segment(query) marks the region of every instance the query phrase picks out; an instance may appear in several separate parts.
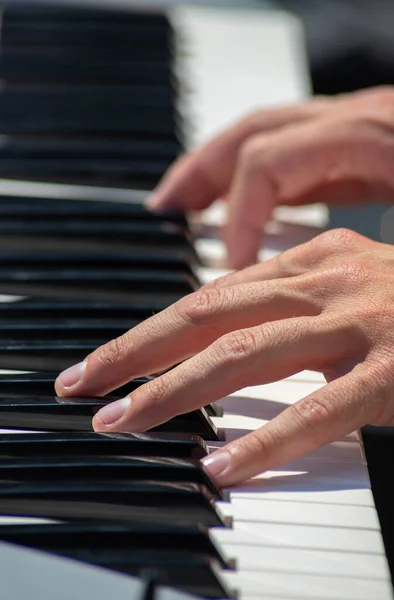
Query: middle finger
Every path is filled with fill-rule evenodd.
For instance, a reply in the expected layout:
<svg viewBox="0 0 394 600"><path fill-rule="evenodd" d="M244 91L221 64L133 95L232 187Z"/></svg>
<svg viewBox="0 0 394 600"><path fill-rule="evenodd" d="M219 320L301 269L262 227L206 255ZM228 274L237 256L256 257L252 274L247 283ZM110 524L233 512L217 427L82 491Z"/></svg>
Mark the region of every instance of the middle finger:
<svg viewBox="0 0 394 600"><path fill-rule="evenodd" d="M133 378L163 370L201 351L215 340L228 332L241 328L250 327L274 320L279 320L297 316L310 316L319 314L321 308L315 296L307 293L307 288L294 278L291 282L284 280L275 280L267 282L254 282L220 289L201 290L184 298L167 309L140 324L120 337L99 348L89 355L81 368L83 374L75 385L67 385L68 373L64 372L57 380L56 390L59 395L102 395L128 382Z"/></svg>

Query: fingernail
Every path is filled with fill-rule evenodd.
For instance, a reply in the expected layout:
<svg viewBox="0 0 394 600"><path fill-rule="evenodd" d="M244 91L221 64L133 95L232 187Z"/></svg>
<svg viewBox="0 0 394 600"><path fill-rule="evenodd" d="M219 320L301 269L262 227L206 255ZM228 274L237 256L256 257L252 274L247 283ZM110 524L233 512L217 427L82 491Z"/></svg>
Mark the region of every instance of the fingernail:
<svg viewBox="0 0 394 600"><path fill-rule="evenodd" d="M86 368L86 361L83 361L67 369L60 374L57 381L61 384L63 388L68 389L73 387L79 383Z"/></svg>
<svg viewBox="0 0 394 600"><path fill-rule="evenodd" d="M218 481L220 481L220 477L224 475L230 465L230 461L231 457L229 452L225 451L226 452L216 452L209 456L204 458L202 461L203 464L209 472L212 477Z"/></svg>
<svg viewBox="0 0 394 600"><path fill-rule="evenodd" d="M148 209L153 210L154 210L160 206L160 196L159 198L156 194L152 194L154 195L149 196L145 202L145 205Z"/></svg>
<svg viewBox="0 0 394 600"><path fill-rule="evenodd" d="M113 402L104 407L96 414L95 418L99 418L104 425L111 425L115 423L121 419L124 415L128 409L131 403L131 398L127 396L127 397Z"/></svg>

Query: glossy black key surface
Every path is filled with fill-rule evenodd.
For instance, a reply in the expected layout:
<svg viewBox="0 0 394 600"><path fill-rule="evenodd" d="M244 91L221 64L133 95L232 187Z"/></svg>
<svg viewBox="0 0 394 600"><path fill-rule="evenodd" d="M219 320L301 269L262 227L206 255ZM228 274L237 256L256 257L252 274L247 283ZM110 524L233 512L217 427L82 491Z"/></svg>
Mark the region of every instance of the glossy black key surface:
<svg viewBox="0 0 394 600"><path fill-rule="evenodd" d="M26 82L36 82L41 81L55 83L129 83L149 85L170 85L174 77L169 63L162 62L157 60L145 60L120 57L112 60L107 56L103 55L86 57L79 49L71 48L66 52L52 48L49 55L45 48L19 47L3 48L0 55L0 78L13 82L21 81Z"/></svg>
<svg viewBox="0 0 394 600"><path fill-rule="evenodd" d="M97 221L93 219L66 216L65 219L54 220L50 218L41 217L39 221L26 220L22 218L2 218L0 222L0 232L1 236L10 235L25 236L27 240L36 236L56 239L60 237L78 239L77 238L99 240L105 248L105 241L122 241L125 245L130 240L131 248L135 242L145 242L147 246L172 247L189 249L191 242L182 228L157 221L137 221L121 218L108 222L101 219Z"/></svg>
<svg viewBox="0 0 394 600"><path fill-rule="evenodd" d="M14 196L0 195L0 214L1 218L12 217L25 218L29 220L52 219L56 220L66 216L70 218L84 219L89 222L102 219L107 223L113 220L126 219L134 222L139 221L170 223L184 228L188 225L185 216L178 212L172 211L150 212L140 201L140 197L133 199L133 191L130 191L130 202L108 201L102 200L98 201L93 198L82 200L45 197ZM119 140L113 140L113 146L119 146ZM85 138L81 138L81 143L84 143ZM49 144L47 139L45 144Z"/></svg>
<svg viewBox="0 0 394 600"><path fill-rule="evenodd" d="M164 231L155 238L155 231L148 227L135 225L136 232L135 236L130 226L123 226L123 232L116 233L109 224L106 232L104 226L98 227L93 223L87 230L87 235L83 236L83 224L79 225L76 231L63 232L56 236L55 223L49 228L45 226L37 226L33 229L27 226L21 227L19 223L10 223L8 219L0 229L0 251L17 251L23 248L28 249L32 252L45 252L49 254L53 252L87 253L106 253L110 254L131 253L160 252L164 257L182 254L186 260L192 262L196 260L196 252L190 240L182 234L166 236Z"/></svg>
<svg viewBox="0 0 394 600"><path fill-rule="evenodd" d="M0 374L0 396L10 395L12 396L19 395L25 396L30 395L43 395L52 396L54 392L54 384L58 374L57 372L37 372L39 373L17 374ZM152 378L146 377L141 377L131 381L123 386L112 391L111 395L120 397L129 394L138 387L148 382ZM213 405L206 405L204 408L209 416L222 416L223 413L220 407Z"/></svg>
<svg viewBox="0 0 394 600"><path fill-rule="evenodd" d="M0 396L27 396L31 395L36 396L53 396L54 392L54 384L59 372L34 372L32 373L20 373L0 374ZM148 377L141 377L135 379L124 385L112 391L111 395L120 397L129 394L138 387L148 382L152 378Z"/></svg>
<svg viewBox="0 0 394 600"><path fill-rule="evenodd" d="M89 455L102 456L121 455L156 456L180 458L203 458L207 453L207 448L204 441L197 436L179 433L141 433L137 434L115 433L69 432L70 433L24 434L0 434L0 456L78 456L84 456Z"/></svg>
<svg viewBox="0 0 394 600"><path fill-rule="evenodd" d="M87 318L106 319L110 315L116 315L117 318L143 320L159 312L167 307L168 303L159 296L131 303L84 301L77 301L21 300L17 302L4 302L0 303L0 320L5 320L18 319L16 320L27 322L51 319L83 319Z"/></svg>
<svg viewBox="0 0 394 600"><path fill-rule="evenodd" d="M6 48L12 46L23 46L68 47L72 46L81 48L82 54L85 47L103 47L116 48L123 47L128 48L142 44L149 51L144 54L147 59L160 58L159 50L169 49L171 32L168 27L158 26L151 24L135 24L128 22L123 23L119 22L113 25L101 21L80 23L71 20L59 22L56 16L49 22L41 22L37 20L32 20L27 22L20 21L14 24L6 19L3 25L2 42Z"/></svg>
<svg viewBox="0 0 394 600"><path fill-rule="evenodd" d="M6 427L18 429L65 430L91 431L91 419L98 410L117 398L107 396L103 398L63 398L44 396L9 397L0 395L0 427ZM206 440L216 441L220 439L216 428L203 407L175 417L166 422L151 429L152 432L186 433L200 436Z"/></svg>
<svg viewBox="0 0 394 600"><path fill-rule="evenodd" d="M29 525L0 525L0 539L7 541L68 555L69 551L76 556L82 551L88 551L103 550L107 547L130 552L136 552L146 550L152 550L168 552L193 552L209 556L217 561L225 568L229 566L229 562L212 540L207 529L201 526L186 526L134 523L77 523Z"/></svg>
<svg viewBox="0 0 394 600"><path fill-rule="evenodd" d="M85 457L62 457L4 458L0 461L0 481L22 482L35 481L63 481L67 480L78 481L95 481L99 480L109 482L136 481L188 482L205 486L217 499L221 498L221 492L204 467L198 460L161 457L89 456Z"/></svg>
<svg viewBox="0 0 394 600"><path fill-rule="evenodd" d="M116 486L103 482L88 484L68 482L53 484L43 482L38 484L3 485L0 491L0 509L2 514L13 515L21 517L41 517L68 521L85 520L123 521L145 523L155 523L163 525L198 525L222 527L227 523L216 509L213 498L203 486L182 483L169 485L151 482L144 483L122 482Z"/></svg>
<svg viewBox="0 0 394 600"><path fill-rule="evenodd" d="M2 155L0 150L0 173L3 178L38 180L43 179L60 183L88 183L100 185L124 185L150 190L158 184L163 174L171 165L174 159L143 160L111 157L105 158L92 158L85 155L80 157L76 156L71 159L55 158L36 158L30 159L15 157L9 158Z"/></svg>
<svg viewBox="0 0 394 600"><path fill-rule="evenodd" d="M145 12L141 11L127 11L109 10L99 5L92 8L87 7L56 4L55 6L48 0L33 3L21 1L17 3L8 4L5 8L3 15L3 27L11 24L30 23L37 21L40 23L52 23L53 21L77 24L90 23L94 22L101 23L108 23L113 25L126 23L136 25L151 25L157 27L169 27L169 22L165 13L158 11L151 11Z"/></svg>
<svg viewBox="0 0 394 600"><path fill-rule="evenodd" d="M133 183L133 187L146 188L154 187L179 154L181 149L180 142L159 139L145 140L112 140L83 138L74 140L60 136L41 139L37 136L29 137L6 136L0 145L0 174L4 177L8 174L25 179L29 177L36 179L43 175L54 178L59 177L80 179L84 177L94 177L100 185L105 185L108 178L119 178L114 183L118 188L123 181Z"/></svg>
<svg viewBox="0 0 394 600"><path fill-rule="evenodd" d="M100 594L101 600L115 594L115 598L124 597L125 586L130 580L122 576L121 595L116 595L116 579L109 569L134 576L139 576L154 572L158 573L166 585L177 589L175 596L167 586L165 594L161 595L156 591L154 598L165 600L181 600L180 590L190 593L194 593L201 597L222 599L233 597L232 593L226 586L222 578L217 561L196 553L150 551L141 551L134 553L109 548L104 550L96 549L93 557L91 552L80 552L76 558L88 565L103 567L99 569L94 569L86 589L95 590L93 598L97 598L98 590L94 588L98 578L101 587L106 574L111 578L105 594ZM75 599L79 596L81 588L73 584L80 581L81 572L77 562L73 561L76 571L76 577L70 579L70 566L64 557L61 562L52 554L40 551L40 557L35 556L39 551L1 542L2 557L5 552L8 559L11 551L15 562L15 568L22 566L25 581L31 571L32 559L36 559L34 563L35 569L31 582L37 582L37 566L40 565L39 573L45 584L45 593L50 590L49 598L57 598L59 588L59 571L64 565L66 573L62 580L68 591L73 590ZM25 597L26 585L18 586L18 580L13 573L13 581L6 577L5 589L12 593L11 597L15 597L15 591L21 591L20 598ZM134 588L130 586L128 598L135 600L152 600L152 595L141 594L141 587ZM51 569L56 569L56 578L51 578L47 576ZM192 600L189 595L183 600ZM2 577L2 590L5 588ZM35 557L29 556L34 551ZM55 583L51 587L52 579ZM87 573L85 568L85 581Z"/></svg>
<svg viewBox="0 0 394 600"><path fill-rule="evenodd" d="M155 271L160 270L169 273L185 273L193 276L194 262L190 256L180 251L164 254L154 249L145 251L104 253L105 252L91 252L79 253L71 250L67 252L59 252L53 251L49 253L42 252L10 251L4 250L0 257L0 268L26 272L32 271L53 272L67 272L82 269L97 269L104 274L108 271L129 270L133 272L151 270Z"/></svg>
<svg viewBox="0 0 394 600"><path fill-rule="evenodd" d="M49 553L0 541L0 561L2 565L2 594L4 598L26 598L39 582L39 587L44 590L40 595L40 600L59 598L59 590L65 590L68 598L80 598L82 590L89 590L89 596L97 600L108 600L108 598L125 598L132 600L196 600L199 598L190 595L192 582L196 581L201 595L211 598L228 598L225 588L214 562L197 554L184 560L180 554L180 563L183 567L181 577L177 572L177 562L173 557L169 562L164 555L161 560L156 553L153 565L149 568L151 553L145 553L141 569L134 563L135 570L134 575L128 577L110 570L86 564L82 566L75 560L56 556ZM180 589L168 588L169 582L174 580L173 573L178 587L187 586L187 595ZM23 577L15 577L15 572L23 573ZM167 565L167 571L162 571L161 564ZM120 557L119 565L124 563ZM165 581L167 587L162 587Z"/></svg>
<svg viewBox="0 0 394 600"><path fill-rule="evenodd" d="M85 359L86 356L104 343L108 342L108 338L94 339L75 340L70 339L64 340L55 339L49 340L0 340L0 368L5 369L36 371L59 371L64 369Z"/></svg>
<svg viewBox="0 0 394 600"><path fill-rule="evenodd" d="M119 336L137 325L141 321L125 321L113 319L104 320L66 320L58 321L50 319L44 322L26 322L12 321L0 322L0 340L19 340L23 341L32 340L48 340L59 339L63 340L72 339L105 339L109 340Z"/></svg>
<svg viewBox="0 0 394 600"><path fill-rule="evenodd" d="M63 299L67 298L79 300L91 299L107 301L126 301L143 300L159 294L166 303L173 303L197 289L197 282L191 274L162 270L146 269L128 270L124 268L116 269L110 269L86 268L42 270L31 269L19 270L0 267L0 294L27 295L33 297L43 297Z"/></svg>
<svg viewBox="0 0 394 600"><path fill-rule="evenodd" d="M73 86L59 85L54 87L41 85L9 85L3 84L0 88L0 132L6 134L82 134L143 134L147 136L167 136L174 139L177 123L176 112L173 105L173 93L164 86L151 86L148 91L142 86L103 86L83 85Z"/></svg>

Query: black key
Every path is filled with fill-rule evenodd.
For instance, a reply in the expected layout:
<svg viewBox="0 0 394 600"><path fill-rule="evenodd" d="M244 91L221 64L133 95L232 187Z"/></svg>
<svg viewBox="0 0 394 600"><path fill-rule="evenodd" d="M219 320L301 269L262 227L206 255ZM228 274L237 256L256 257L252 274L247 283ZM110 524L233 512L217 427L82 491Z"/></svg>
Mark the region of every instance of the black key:
<svg viewBox="0 0 394 600"><path fill-rule="evenodd" d="M63 430L91 431L91 419L98 410L116 398L108 396L104 398L62 398L43 396L34 396L16 397L0 396L0 428L8 427L17 429ZM156 432L186 433L200 436L204 439L216 441L220 439L219 433L203 407L173 418L169 421L155 427L149 431Z"/></svg>
<svg viewBox="0 0 394 600"><path fill-rule="evenodd" d="M41 297L83 300L90 299L108 301L131 301L148 299L159 294L164 302L172 303L197 289L197 282L192 275L171 271L147 269L142 270L112 269L87 268L40 270L32 269L18 270L0 267L0 293L5 294L26 295L34 297Z"/></svg>
<svg viewBox="0 0 394 600"><path fill-rule="evenodd" d="M0 396L12 395L27 396L31 395L36 396L53 396L54 392L54 383L58 375L58 372L38 372L36 373L22 373L0 374ZM113 391L111 395L120 397L125 396L130 393L138 387L148 382L152 378L146 377L141 377L135 379Z"/></svg>
<svg viewBox="0 0 394 600"><path fill-rule="evenodd" d="M177 129L177 122L173 94L164 86L150 87L148 92L144 87L127 85L119 86L95 86L91 85L65 86L3 85L0 89L0 132L7 134L15 133L22 134L78 134L82 133L93 134L137 134L175 137Z"/></svg>
<svg viewBox="0 0 394 600"><path fill-rule="evenodd" d="M135 320L125 321L112 319L110 320L64 320L60 321L52 320L48 320L45 322L22 322L16 321L0 322L0 340L26 341L31 340L51 340L58 339L65 340L70 339L74 340L78 339L82 340L86 339L105 339L109 340L119 336L137 325L140 321Z"/></svg>
<svg viewBox="0 0 394 600"><path fill-rule="evenodd" d="M83 319L87 318L106 319L110 315L114 315L118 318L130 320L135 319L142 320L151 316L167 307L168 303L160 297L155 297L132 303L102 302L93 301L89 302L73 301L23 300L16 302L0 303L0 320L17 319L17 320L27 322L51 319Z"/></svg>
<svg viewBox="0 0 394 600"><path fill-rule="evenodd" d="M136 235L131 230L128 235L126 230L132 227L123 227L124 232L117 235L115 231L110 231L110 225L107 226L107 233L102 225L99 229L94 223L88 228L87 235L83 236L83 225L78 226L79 234L77 231L60 234L56 238L55 223L51 224L52 233L47 227L36 224L35 228L22 227L18 224L4 221L4 226L0 228L0 245L1 251L13 252L24 248L32 252L44 252L49 254L52 252L88 254L95 253L106 253L110 254L131 253L160 252L163 256L163 260L167 257L182 254L185 261L196 262L196 252L191 242L186 236L166 235L148 227L135 225Z"/></svg>
<svg viewBox="0 0 394 600"><path fill-rule="evenodd" d="M57 377L58 373L44 372L20 374L0 374L0 396L11 395L13 396L18 395L26 396L31 395L41 395L52 396L54 392L54 383ZM112 391L112 396L126 396L138 387L148 382L152 378L146 377L142 377L133 380L123 386ZM209 416L222 416L223 412L220 407L213 405L208 405L204 407Z"/></svg>
<svg viewBox="0 0 394 600"><path fill-rule="evenodd" d="M179 154L181 149L180 142L173 141L153 140L117 141L101 139L73 139L58 137L49 138L8 136L2 142L0 149L0 172L4 178L7 174L25 178L31 177L36 179L43 175L52 178L95 178L99 184L104 185L108 179L117 177L116 187L120 187L119 181L133 183L133 187L154 187Z"/></svg>
<svg viewBox="0 0 394 600"><path fill-rule="evenodd" d="M26 341L16 340L0 340L0 368L7 369L34 371L46 371L50 370L57 371L63 370L71 365L81 361L98 347L108 341L108 339L73 340L69 339L65 340L30 340Z"/></svg>
<svg viewBox="0 0 394 600"><path fill-rule="evenodd" d="M88 520L123 521L164 524L217 526L222 527L228 523L216 509L212 495L202 486L187 483L169 484L154 482L122 482L115 485L105 482L59 482L55 484L47 482L24 484L2 485L0 492L0 509L2 514L13 515L21 517L41 517L64 520Z"/></svg>
<svg viewBox="0 0 394 600"><path fill-rule="evenodd" d="M173 273L183 273L191 275L196 279L193 270L194 262L190 256L179 251L163 254L158 250L139 252L110 253L96 252L79 253L71 250L68 252L55 252L47 253L43 252L9 251L2 251L0 258L0 269L3 268L27 272L31 270L41 271L50 273L55 271L59 273L82 269L100 269L104 274L107 270L114 271L121 269L133 271L160 270Z"/></svg>
<svg viewBox="0 0 394 600"><path fill-rule="evenodd" d="M22 47L3 48L0 57L0 74L1 78L11 82L21 82L82 83L105 83L122 84L133 83L139 85L165 85L170 86L173 79L172 71L169 63L153 60L123 59L119 56L119 60L110 60L108 56L86 57L83 52L76 52L71 48L67 51L57 51L53 47L50 54L46 53L46 48Z"/></svg>
<svg viewBox="0 0 394 600"><path fill-rule="evenodd" d="M175 458L115 456L102 457L98 456L88 456L86 457L43 457L2 459L0 463L0 481L8 482L49 481L53 482L69 480L76 481L106 481L116 485L121 481L140 481L187 482L205 486L217 499L221 498L221 492L204 467L198 460L192 459L187 460Z"/></svg>
<svg viewBox="0 0 394 600"><path fill-rule="evenodd" d="M132 552L147 550L152 550L168 552L193 552L207 555L216 560L225 568L231 564L219 548L215 545L206 528L199 526L182 526L153 524L125 523L78 523L27 525L4 525L0 527L0 536L2 540L63 554L77 556L79 552L83 550L93 552L97 549L104 550L108 548Z"/></svg>
<svg viewBox="0 0 394 600"><path fill-rule="evenodd" d="M45 582L45 592L42 598L59 598L59 589L65 588L69 598L80 598L81 589L86 589L96 600L110 597L140 600L193 600L189 593L197 592L199 598L225 598L236 597L226 587L219 571L217 562L198 554L172 553L170 559L166 553L152 552L140 552L132 555L120 552L95 556L96 565L100 564L100 559L106 560L105 569L99 569L88 566L83 569L84 573L81 586L81 569L77 561L63 558L59 560L56 556L0 541L0 552L3 569L2 592L5 598L25 598L38 581ZM112 571L107 568L133 575L127 578ZM16 569L23 574L23 578L14 576ZM56 570L56 577L47 577L52 570ZM4 569L4 557L9 567ZM174 590L167 585L179 588ZM165 588L158 585L166 583ZM90 563L87 556L85 562ZM186 596L182 591L188 592Z"/></svg>
<svg viewBox="0 0 394 600"><path fill-rule="evenodd" d="M202 439L197 436L179 433L146 433L138 434L116 433L69 432L71 433L21 434L0 434L0 456L30 456L84 456L88 455L101 456L121 455L156 456L180 458L203 458L207 453L207 447Z"/></svg>
<svg viewBox="0 0 394 600"><path fill-rule="evenodd" d="M77 24L90 23L107 23L113 25L128 23L127 24L169 28L170 24L165 13L158 11L129 11L109 10L99 6L92 8L86 8L79 6L62 6L58 4L55 6L48 0L46 2L36 2L35 4L23 2L13 3L6 6L3 15L3 25L26 23L27 24L36 21L39 23L52 23L53 21Z"/></svg>
<svg viewBox="0 0 394 600"><path fill-rule="evenodd" d="M30 220L52 219L57 220L62 217L74 218L90 222L102 219L106 223L113 220L128 220L166 223L170 223L183 228L187 228L187 221L183 214L173 211L151 212L140 203L138 196L133 202L133 192L130 191L130 202L108 201L98 201L93 199L81 200L57 198L46 198L22 196L8 196L0 195L0 214L1 218L12 217L25 218ZM119 145L119 139L112 142L114 148ZM84 143L85 138L80 138L81 143ZM44 144L49 144L47 139ZM149 142L146 152L149 150ZM36 141L31 142L34 146ZM96 143L100 143L99 139Z"/></svg>
<svg viewBox="0 0 394 600"><path fill-rule="evenodd" d="M101 220L97 221L88 218L68 218L60 220L47 219L42 216L39 221L28 221L18 218L3 218L0 222L0 235L5 236L25 236L26 240L37 237L41 239L44 237L55 241L60 238L73 239L77 245L77 239L87 240L91 239L100 242L102 252L106 242L122 242L125 247L133 247L136 243L143 244L149 247L153 246L166 247L190 250L191 241L182 229L175 226L167 226L165 222L145 221L133 221L122 218L108 222Z"/></svg>
<svg viewBox="0 0 394 600"><path fill-rule="evenodd" d="M61 46L70 47L78 47L82 49L82 54L85 47L105 47L114 48L142 45L146 50L150 59L160 58L159 51L169 50L170 39L169 30L165 27L160 26L125 23L118 22L115 26L104 22L90 22L80 23L69 21L59 21L55 18L50 22L42 22L35 20L28 22L21 21L14 24L6 19L2 29L2 42L5 47L16 46L32 46L57 47Z"/></svg>
<svg viewBox="0 0 394 600"><path fill-rule="evenodd" d="M144 551L132 552L120 550L114 550L110 547L103 550L96 548L94 552L81 550L76 557L73 552L71 557L88 564L102 567L134 576L139 576L143 573L154 572L160 574L166 584L178 589L177 600L179 600L179 590L198 595L199 598L203 597L215 599L231 598L235 597L223 581L217 561L211 559L207 556L191 552L182 552ZM140 600L148 600L152 596L138 596L132 593L131 598L140 598ZM165 598L170 597L167 588ZM67 564L67 574L71 569ZM8 588L15 590L15 585ZM55 598L56 596L55 587L53 587ZM44 552L41 557L46 558ZM62 556L70 556L69 553ZM186 600L191 600L189 596ZM52 563L48 566L53 567ZM102 573L106 572L101 569Z"/></svg>
<svg viewBox="0 0 394 600"><path fill-rule="evenodd" d="M100 185L122 184L145 189L151 189L157 185L165 172L172 164L173 158L157 160L140 160L111 157L103 158L93 158L85 155L68 159L54 157L45 159L37 158L30 159L14 157L10 158L5 157L0 154L0 173L3 178L7 177L11 178L39 180L49 180L55 182L72 182L79 183L88 182Z"/></svg>

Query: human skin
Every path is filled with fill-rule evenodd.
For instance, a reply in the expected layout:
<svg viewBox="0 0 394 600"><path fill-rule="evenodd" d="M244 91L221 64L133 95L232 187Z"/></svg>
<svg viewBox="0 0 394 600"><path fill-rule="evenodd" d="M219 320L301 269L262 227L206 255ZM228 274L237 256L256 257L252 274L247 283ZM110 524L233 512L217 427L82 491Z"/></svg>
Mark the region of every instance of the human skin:
<svg viewBox="0 0 394 600"><path fill-rule="evenodd" d="M264 227L270 217L275 206L308 204L316 201L331 204L376 199L394 201L394 88L385 87L329 98L316 98L309 102L283 108L258 111L237 123L207 144L187 154L177 161L164 178L149 201L149 207L156 209L175 208L185 211L199 211L209 206L216 198L221 197L228 202L228 221L223 234L228 250L228 266L239 269L255 262Z"/></svg>
<svg viewBox="0 0 394 600"><path fill-rule="evenodd" d="M60 375L55 386L60 396L105 394L133 378L179 365L144 385L126 398L102 408L92 421L96 431L144 431L180 413L186 412L248 386L274 382L306 368L324 373L329 384L286 409L265 426L227 445L205 459L205 464L220 485L232 485L301 456L366 424L394 425L394 249L345 230L332 230L267 262L244 268L255 261L263 230L275 206L305 204L316 201L336 203L374 198L394 200L394 88L378 88L331 99L321 98L297 106L257 112L175 163L148 202L152 209L177 208L186 211L205 209L219 196L228 202L228 222L225 232L230 267L241 269L204 287L93 352L86 360Z"/></svg>
<svg viewBox="0 0 394 600"><path fill-rule="evenodd" d="M234 485L263 471L295 459L366 424L394 425L394 248L368 239L350 231L341 229L327 232L270 260L233 273L206 286L145 321L122 336L97 349L84 361L61 374L55 385L59 396L102 395L141 375L160 372L174 365L178 365L137 389L128 396L101 409L93 419L94 430L104 432L144 431L176 415L195 409L247 386L273 382L305 369L323 372L329 384L287 408L263 427L227 445L206 458L204 462L220 486Z"/></svg>

